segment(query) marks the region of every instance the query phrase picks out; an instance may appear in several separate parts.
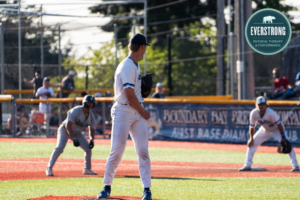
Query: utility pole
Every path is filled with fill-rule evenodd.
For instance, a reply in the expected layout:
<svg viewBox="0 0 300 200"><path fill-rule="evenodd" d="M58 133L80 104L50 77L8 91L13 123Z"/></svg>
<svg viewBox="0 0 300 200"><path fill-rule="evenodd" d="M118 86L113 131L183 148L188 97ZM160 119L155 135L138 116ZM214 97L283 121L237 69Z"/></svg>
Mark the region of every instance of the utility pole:
<svg viewBox="0 0 300 200"><path fill-rule="evenodd" d="M170 35L168 33L167 37L168 45L168 88L170 89L169 94L169 96L172 96L172 79L171 74L172 70L171 57L171 44L172 40Z"/></svg>
<svg viewBox="0 0 300 200"><path fill-rule="evenodd" d="M58 29L58 50L59 48L58 57L59 72L59 76L60 84L62 80L62 76L61 61L61 29L59 24ZM59 119L59 123L62 123L62 103L60 103L59 106L60 110ZM60 98L62 98L62 89L61 87L60 94Z"/></svg>
<svg viewBox="0 0 300 200"><path fill-rule="evenodd" d="M223 36L225 32L225 24L224 13L225 1L223 0L218 0L217 3L217 32L218 30L217 36L218 34L217 41L217 95L224 95L224 59L223 57L224 53L224 49Z"/></svg>
<svg viewBox="0 0 300 200"><path fill-rule="evenodd" d="M245 55L245 74L247 74L247 76L245 78L245 84L247 93L246 94L245 98L248 99L254 99L255 97L255 87L254 72L254 68L253 53L248 53L246 54ZM247 24L246 23L252 14L252 2L250 1L245 1L244 11L245 15L244 20L245 18L245 23L243 24ZM252 48L250 47L246 41L245 37L243 37L245 45L245 52L253 52Z"/></svg>
<svg viewBox="0 0 300 200"><path fill-rule="evenodd" d="M19 19L18 30L18 46L19 50L18 48L19 64L19 90L22 90L22 83L21 79L22 75L21 68L22 63L21 52L21 9L20 11L21 7L21 0L19 0L18 15ZM22 96L20 93L19 96L20 100L22 97Z"/></svg>
<svg viewBox="0 0 300 200"><path fill-rule="evenodd" d="M241 0L235 0L235 32L237 41L236 60L237 58L236 65L237 77L238 95L238 99L242 99L242 80L244 69L244 63L242 59L242 50L241 39L242 37L241 32L242 27L241 26L241 7L240 9L241 4Z"/></svg>
<svg viewBox="0 0 300 200"><path fill-rule="evenodd" d="M41 27L41 42L40 40L41 46L41 76L44 77L44 54L43 39L43 27L42 16L43 18L42 9L42 4L41 6L41 23L40 21Z"/></svg>
<svg viewBox="0 0 300 200"><path fill-rule="evenodd" d="M117 25L115 22L114 26L114 30L115 40L115 68L117 68L118 64L118 51L117 53L118 47L118 38L117 29Z"/></svg>
<svg viewBox="0 0 300 200"><path fill-rule="evenodd" d="M4 94L5 86L5 75L4 60L4 25L5 24L1 23L1 94Z"/></svg>
<svg viewBox="0 0 300 200"><path fill-rule="evenodd" d="M144 35L147 41L148 41L147 38L147 0L144 0ZM145 53L143 57L144 57L144 75L148 74L147 73L147 55L145 50Z"/></svg>
<svg viewBox="0 0 300 200"><path fill-rule="evenodd" d="M86 65L86 81L85 86L86 84L86 91L88 88L88 69L89 65Z"/></svg>

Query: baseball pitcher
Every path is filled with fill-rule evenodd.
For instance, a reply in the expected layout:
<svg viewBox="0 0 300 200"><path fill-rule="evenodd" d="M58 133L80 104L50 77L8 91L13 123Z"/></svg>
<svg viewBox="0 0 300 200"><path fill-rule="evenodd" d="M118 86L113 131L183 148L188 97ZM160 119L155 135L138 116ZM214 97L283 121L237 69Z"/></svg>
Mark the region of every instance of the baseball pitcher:
<svg viewBox="0 0 300 200"><path fill-rule="evenodd" d="M147 44L145 36L141 34L135 34L130 40L128 47L130 51L130 55L119 64L116 70L114 78L114 90L115 94L114 98L115 102L111 110L112 122L112 130L111 143L112 145L109 157L107 161L103 183L105 185L102 191L97 196L98 199L105 199L110 197L111 187L118 165L122 158L126 145L129 132L133 140L136 153L138 157L138 163L140 175L144 189L142 199L145 200L152 200L150 188L151 186L151 171L150 160L148 150L148 130L147 121L150 117L150 113L143 108L143 104L144 100L141 93L141 76L140 67L137 62L142 58L146 50Z"/></svg>

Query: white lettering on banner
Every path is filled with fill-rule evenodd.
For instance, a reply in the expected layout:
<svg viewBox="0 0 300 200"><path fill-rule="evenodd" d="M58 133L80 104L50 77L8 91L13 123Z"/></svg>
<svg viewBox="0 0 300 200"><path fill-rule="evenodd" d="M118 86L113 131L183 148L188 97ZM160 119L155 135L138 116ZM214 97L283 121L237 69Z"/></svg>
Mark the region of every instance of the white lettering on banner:
<svg viewBox="0 0 300 200"><path fill-rule="evenodd" d="M266 36L281 35L279 36L283 35L286 35L285 27L279 27L281 26L275 27L255 27L251 26L250 29L250 34L253 35Z"/></svg>
<svg viewBox="0 0 300 200"><path fill-rule="evenodd" d="M173 127L173 131L171 135L172 138L183 139L195 139L212 140L216 140L223 141L221 140L230 141L234 141L245 142L248 140L249 136L247 129L233 129L211 128L202 128L180 127ZM297 130L290 130L286 132L288 137L291 142L294 142L298 140Z"/></svg>
<svg viewBox="0 0 300 200"><path fill-rule="evenodd" d="M247 140L246 133L248 133L244 130L242 130L230 129L231 130L225 129L217 129L213 128L211 129L207 128L203 129L204 128L198 128L198 133L197 138L202 139L228 139L241 141L245 141Z"/></svg>
<svg viewBox="0 0 300 200"><path fill-rule="evenodd" d="M249 125L249 116L251 111L247 110L232 110L232 114L231 121L234 125Z"/></svg>
<svg viewBox="0 0 300 200"><path fill-rule="evenodd" d="M195 128L184 128L174 127L173 130L171 137L181 139L201 139L216 140L223 139L230 140L243 141L247 141L246 133L248 133L244 130L231 130L216 128L198 128L198 132L199 133L195 134Z"/></svg>
<svg viewBox="0 0 300 200"><path fill-rule="evenodd" d="M186 139L193 138L194 136L194 134L195 128L179 128L175 127L174 129L173 127L173 131L171 137L175 138Z"/></svg>
<svg viewBox="0 0 300 200"><path fill-rule="evenodd" d="M291 130L287 131L287 134L290 141L297 141L298 140L297 131L295 130Z"/></svg>
<svg viewBox="0 0 300 200"><path fill-rule="evenodd" d="M227 115L228 111L226 110L212 110L211 113L211 121L213 124L220 125L225 125L229 124L227 122L227 117L228 119Z"/></svg>
<svg viewBox="0 0 300 200"><path fill-rule="evenodd" d="M227 130L229 129L224 129L224 133L222 137L222 139L227 139L242 140L247 140L246 133L248 133L244 130L231 129Z"/></svg>
<svg viewBox="0 0 300 200"><path fill-rule="evenodd" d="M300 126L300 110L295 110L291 111L285 110L276 110L276 112L279 116L284 125L295 126Z"/></svg>
<svg viewBox="0 0 300 200"><path fill-rule="evenodd" d="M197 110L177 109L168 110L170 109L164 109L163 114L163 121L168 124L170 123L173 124L197 124L204 125L208 124L208 111L206 110Z"/></svg>
<svg viewBox="0 0 300 200"><path fill-rule="evenodd" d="M210 129L206 128L207 129L199 128L198 129L198 133L197 138L206 139L220 139L221 137L221 129L218 129L214 128Z"/></svg>

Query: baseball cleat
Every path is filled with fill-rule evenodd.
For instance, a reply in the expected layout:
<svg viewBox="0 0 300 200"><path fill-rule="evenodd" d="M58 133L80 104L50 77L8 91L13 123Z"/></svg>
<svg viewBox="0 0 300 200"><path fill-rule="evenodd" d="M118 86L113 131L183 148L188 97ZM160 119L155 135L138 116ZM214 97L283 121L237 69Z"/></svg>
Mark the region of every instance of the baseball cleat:
<svg viewBox="0 0 300 200"><path fill-rule="evenodd" d="M105 187L104 187L102 191L97 195L97 199L106 199L110 197L111 190Z"/></svg>
<svg viewBox="0 0 300 200"><path fill-rule="evenodd" d="M143 193L142 200L152 200L152 197L150 189L146 190L144 189Z"/></svg>
<svg viewBox="0 0 300 200"><path fill-rule="evenodd" d="M251 171L251 167L245 166L244 167L239 169L238 171Z"/></svg>
<svg viewBox="0 0 300 200"><path fill-rule="evenodd" d="M49 176L54 176L51 168L47 167L46 171L46 175Z"/></svg>
<svg viewBox="0 0 300 200"><path fill-rule="evenodd" d="M299 171L299 166L294 167L291 171L293 172L296 171Z"/></svg>
<svg viewBox="0 0 300 200"><path fill-rule="evenodd" d="M84 169L83 172L84 175L96 175L98 174L90 169Z"/></svg>

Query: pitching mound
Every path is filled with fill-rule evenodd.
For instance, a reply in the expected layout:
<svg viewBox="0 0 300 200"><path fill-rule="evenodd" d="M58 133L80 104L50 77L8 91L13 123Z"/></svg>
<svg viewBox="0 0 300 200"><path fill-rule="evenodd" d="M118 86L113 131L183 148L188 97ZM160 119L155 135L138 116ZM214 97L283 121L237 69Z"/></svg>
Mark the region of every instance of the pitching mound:
<svg viewBox="0 0 300 200"><path fill-rule="evenodd" d="M97 200L97 198L93 197L81 196L83 197L77 196L79 197L73 196L44 196L46 197L41 197L37 198L27 199L28 200ZM121 196L117 196L115 197L111 197L108 199L113 200L139 200L142 198L140 197L135 197ZM152 199L155 200L160 200L158 199Z"/></svg>

